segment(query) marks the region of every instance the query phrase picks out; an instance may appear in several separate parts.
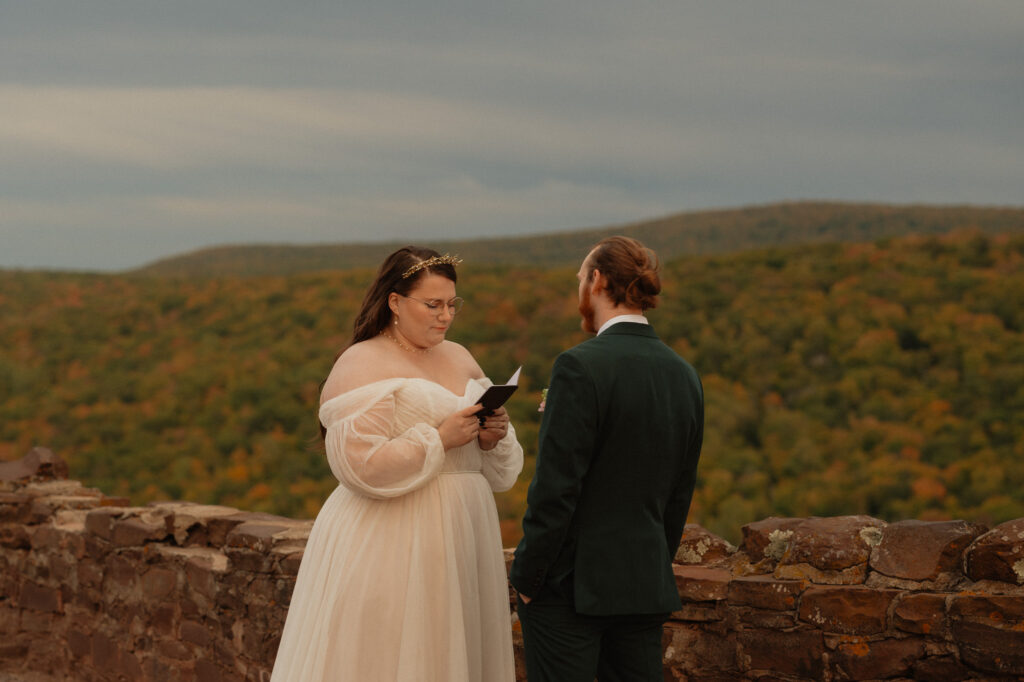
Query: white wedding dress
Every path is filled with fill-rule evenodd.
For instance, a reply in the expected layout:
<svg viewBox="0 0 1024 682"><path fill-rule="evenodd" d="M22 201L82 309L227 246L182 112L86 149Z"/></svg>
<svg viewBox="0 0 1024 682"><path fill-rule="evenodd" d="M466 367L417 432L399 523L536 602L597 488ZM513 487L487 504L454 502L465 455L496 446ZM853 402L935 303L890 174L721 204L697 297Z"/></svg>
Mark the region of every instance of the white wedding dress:
<svg viewBox="0 0 1024 682"><path fill-rule="evenodd" d="M272 675L272 682L513 682L514 667L507 585L496 507L492 492L511 488L521 470L524 456L510 424L507 436L493 450L483 452L475 441L445 453L436 427L447 415L476 401L490 380L470 380L462 397L427 379L396 378L365 385L324 402L318 414L327 431L326 452L332 471L341 483L322 506L307 542Z"/></svg>

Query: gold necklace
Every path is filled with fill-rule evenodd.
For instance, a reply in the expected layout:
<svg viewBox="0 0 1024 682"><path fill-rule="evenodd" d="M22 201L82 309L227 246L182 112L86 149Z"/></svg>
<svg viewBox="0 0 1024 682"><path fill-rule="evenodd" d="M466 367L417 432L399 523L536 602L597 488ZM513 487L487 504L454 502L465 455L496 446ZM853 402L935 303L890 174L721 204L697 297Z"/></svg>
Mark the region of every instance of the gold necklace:
<svg viewBox="0 0 1024 682"><path fill-rule="evenodd" d="M431 351L433 347L421 348L411 348L405 344L395 336L382 331L381 334L391 339L400 346L400 347L409 352L424 354Z"/></svg>

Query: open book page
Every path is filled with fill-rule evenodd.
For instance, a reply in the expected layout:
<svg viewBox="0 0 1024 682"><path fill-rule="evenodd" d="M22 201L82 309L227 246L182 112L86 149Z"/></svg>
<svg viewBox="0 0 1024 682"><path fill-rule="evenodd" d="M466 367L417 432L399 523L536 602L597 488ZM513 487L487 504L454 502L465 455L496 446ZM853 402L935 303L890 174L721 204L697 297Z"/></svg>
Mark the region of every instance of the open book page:
<svg viewBox="0 0 1024 682"><path fill-rule="evenodd" d="M481 404L485 407L477 413L478 418L482 418L491 414L505 403L518 387L518 382L521 371L521 366L514 373L506 383L502 385L494 385L488 388L476 402Z"/></svg>

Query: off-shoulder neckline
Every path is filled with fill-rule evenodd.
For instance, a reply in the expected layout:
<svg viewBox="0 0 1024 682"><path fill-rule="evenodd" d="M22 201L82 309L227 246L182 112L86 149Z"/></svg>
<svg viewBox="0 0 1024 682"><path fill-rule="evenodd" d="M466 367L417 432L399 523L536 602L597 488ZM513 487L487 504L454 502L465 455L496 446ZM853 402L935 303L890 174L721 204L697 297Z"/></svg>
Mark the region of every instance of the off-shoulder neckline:
<svg viewBox="0 0 1024 682"><path fill-rule="evenodd" d="M371 382L348 390L320 403L320 409L336 400L349 396L359 391L381 384L391 382L416 381L420 381L430 385L435 386L458 398L464 398L467 392L469 384L473 382L482 381L484 378L468 378L462 396L456 393L442 384L432 380L422 377L392 377Z"/></svg>

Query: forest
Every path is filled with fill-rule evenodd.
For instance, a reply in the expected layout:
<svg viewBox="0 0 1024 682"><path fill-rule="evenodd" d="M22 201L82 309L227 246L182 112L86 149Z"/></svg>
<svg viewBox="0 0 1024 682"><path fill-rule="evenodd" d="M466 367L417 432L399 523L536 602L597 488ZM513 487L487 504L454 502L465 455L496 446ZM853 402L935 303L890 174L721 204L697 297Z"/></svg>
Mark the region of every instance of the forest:
<svg viewBox="0 0 1024 682"><path fill-rule="evenodd" d="M915 235L862 242L789 245L730 253L665 258L662 301L648 316L662 338L701 372L706 396L706 434L690 521L735 542L743 524L769 516L868 514L886 520L963 518L993 524L1024 514L1024 234L961 230L945 235ZM322 453L316 418L319 386L350 333L351 320L374 270L360 268L286 275L197 277L0 270L0 460L16 459L38 444L49 447L70 462L72 477L138 505L168 498L220 504L295 517L312 517L335 485ZM497 496L506 546L515 543L536 452L540 394L557 353L583 340L576 308L576 267L467 263L459 268L458 293L467 300L448 337L469 348L486 372L499 382L522 364L524 378L509 407L528 461L516 488Z"/></svg>

